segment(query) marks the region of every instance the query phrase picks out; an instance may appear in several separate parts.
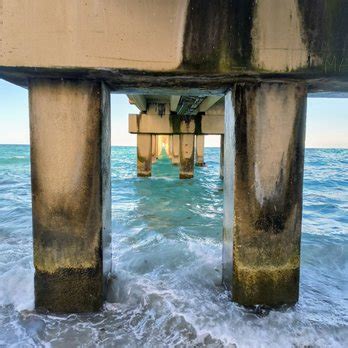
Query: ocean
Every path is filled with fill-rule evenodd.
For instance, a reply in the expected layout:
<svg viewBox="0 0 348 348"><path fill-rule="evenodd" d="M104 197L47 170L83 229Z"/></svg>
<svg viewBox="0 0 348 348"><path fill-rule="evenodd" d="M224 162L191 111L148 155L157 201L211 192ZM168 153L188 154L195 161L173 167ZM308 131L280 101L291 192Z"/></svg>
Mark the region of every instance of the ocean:
<svg viewBox="0 0 348 348"><path fill-rule="evenodd" d="M293 307L256 313L232 303L221 282L223 197L222 182L219 178L219 149L207 148L205 152L206 168L195 167L195 178L191 180L178 180L178 167L172 166L165 156L154 165L151 178L136 178L136 147L112 147L112 195L113 279L104 308L99 314L43 315L34 313L32 239L29 146L13 145L0 145L0 346L19 347L96 347L163 347L168 346L251 347L348 347L348 149L306 149L305 161L304 200L301 253L300 301Z"/></svg>

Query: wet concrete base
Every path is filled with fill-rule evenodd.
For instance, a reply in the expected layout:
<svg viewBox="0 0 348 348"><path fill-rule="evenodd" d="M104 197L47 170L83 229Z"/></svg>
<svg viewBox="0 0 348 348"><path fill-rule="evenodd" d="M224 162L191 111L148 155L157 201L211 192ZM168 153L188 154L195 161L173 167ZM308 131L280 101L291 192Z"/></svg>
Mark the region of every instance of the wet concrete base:
<svg viewBox="0 0 348 348"><path fill-rule="evenodd" d="M260 304L275 307L282 305L290 305L294 304L298 301L299 289L299 267L292 268L290 265L282 267L273 266L265 267L245 267L235 264L234 268L232 286L232 297L233 301L246 306L254 306Z"/></svg>
<svg viewBox="0 0 348 348"><path fill-rule="evenodd" d="M101 270L89 268L87 269L61 269L53 273L41 272L35 272L35 307L37 311L42 312L69 313L90 312L94 312L101 309L103 302L103 280Z"/></svg>

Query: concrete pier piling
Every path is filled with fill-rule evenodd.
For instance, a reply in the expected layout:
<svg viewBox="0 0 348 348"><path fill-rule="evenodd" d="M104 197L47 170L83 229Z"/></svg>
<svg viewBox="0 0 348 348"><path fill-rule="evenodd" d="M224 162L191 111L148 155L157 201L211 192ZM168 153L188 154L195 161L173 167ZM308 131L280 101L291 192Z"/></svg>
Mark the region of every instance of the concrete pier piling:
<svg viewBox="0 0 348 348"><path fill-rule="evenodd" d="M224 178L224 135L221 135L220 138L220 179L223 180Z"/></svg>
<svg viewBox="0 0 348 348"><path fill-rule="evenodd" d="M156 152L157 146L157 140L156 135L152 135L151 138L151 145L152 151L151 149L152 160L152 164L154 164L156 162L157 158L157 150Z"/></svg>
<svg viewBox="0 0 348 348"><path fill-rule="evenodd" d="M175 165L179 165L180 163L180 136L178 135L173 135L173 141L172 139L173 144L172 149L173 150L172 163Z"/></svg>
<svg viewBox="0 0 348 348"><path fill-rule="evenodd" d="M295 303L298 299L299 289L300 245L302 210L302 193L306 105L306 89L304 85L292 83L250 83L236 84L234 92L227 93L225 107L225 187L224 246L223 275L225 284L232 289L233 300L244 305L254 305L258 304L273 306Z"/></svg>
<svg viewBox="0 0 348 348"><path fill-rule="evenodd" d="M172 162L173 153L171 152L173 152L172 145L172 135L169 135L168 138L168 156Z"/></svg>
<svg viewBox="0 0 348 348"><path fill-rule="evenodd" d="M205 166L204 157L204 135L196 135L196 160L195 165L200 167Z"/></svg>
<svg viewBox="0 0 348 348"><path fill-rule="evenodd" d="M137 175L140 177L147 177L151 176L152 158L152 135L150 134L138 134L137 137Z"/></svg>
<svg viewBox="0 0 348 348"><path fill-rule="evenodd" d="M158 160L161 155L163 147L162 138L162 136L160 135L156 135L156 157Z"/></svg>
<svg viewBox="0 0 348 348"><path fill-rule="evenodd" d="M111 270L111 193L110 170L110 103L109 90L100 82L91 82L31 79L29 85L30 111L33 233L35 276L35 307L39 310L58 312L83 312L96 311L101 308L106 288L107 278Z"/></svg>
<svg viewBox="0 0 348 348"><path fill-rule="evenodd" d="M193 178L194 172L194 135L192 134L181 134L180 137L180 171L179 175L180 179L188 179Z"/></svg>

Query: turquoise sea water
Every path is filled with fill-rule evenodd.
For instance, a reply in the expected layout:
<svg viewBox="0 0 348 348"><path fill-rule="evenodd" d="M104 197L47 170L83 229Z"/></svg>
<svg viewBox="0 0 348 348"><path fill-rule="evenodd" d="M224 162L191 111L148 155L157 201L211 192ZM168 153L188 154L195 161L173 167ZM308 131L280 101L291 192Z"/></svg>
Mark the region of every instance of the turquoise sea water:
<svg viewBox="0 0 348 348"><path fill-rule="evenodd" d="M33 278L29 146L0 145L0 346L26 347L37 346L69 347L120 346L138 347L186 346L291 347L348 347L348 150L328 150L306 149L304 193L300 302L292 308L271 311L262 315L255 314L230 302L228 294L221 285L221 273L223 197L222 184L219 178L219 149L206 149L207 167L197 169L193 180L178 180L178 170L165 157L154 165L152 179L136 178L136 149L129 147L112 147L113 279L104 311L96 314L74 315L40 315L33 312Z"/></svg>

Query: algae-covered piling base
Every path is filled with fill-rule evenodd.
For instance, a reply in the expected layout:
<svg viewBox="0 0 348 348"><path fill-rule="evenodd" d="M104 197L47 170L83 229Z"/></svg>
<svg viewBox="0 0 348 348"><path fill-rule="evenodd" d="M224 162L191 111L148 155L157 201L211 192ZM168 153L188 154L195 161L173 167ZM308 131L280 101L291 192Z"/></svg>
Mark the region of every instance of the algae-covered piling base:
<svg viewBox="0 0 348 348"><path fill-rule="evenodd" d="M259 304L272 306L295 303L298 299L300 256L300 242L302 211L302 193L306 104L306 89L303 85L294 83L249 83L236 84L233 93L228 93L226 103L234 107L226 107L225 122L225 145L231 147L235 144L234 148L225 149L225 166L229 166L225 176L224 267L224 283L231 288L233 300L244 305L254 305Z"/></svg>

